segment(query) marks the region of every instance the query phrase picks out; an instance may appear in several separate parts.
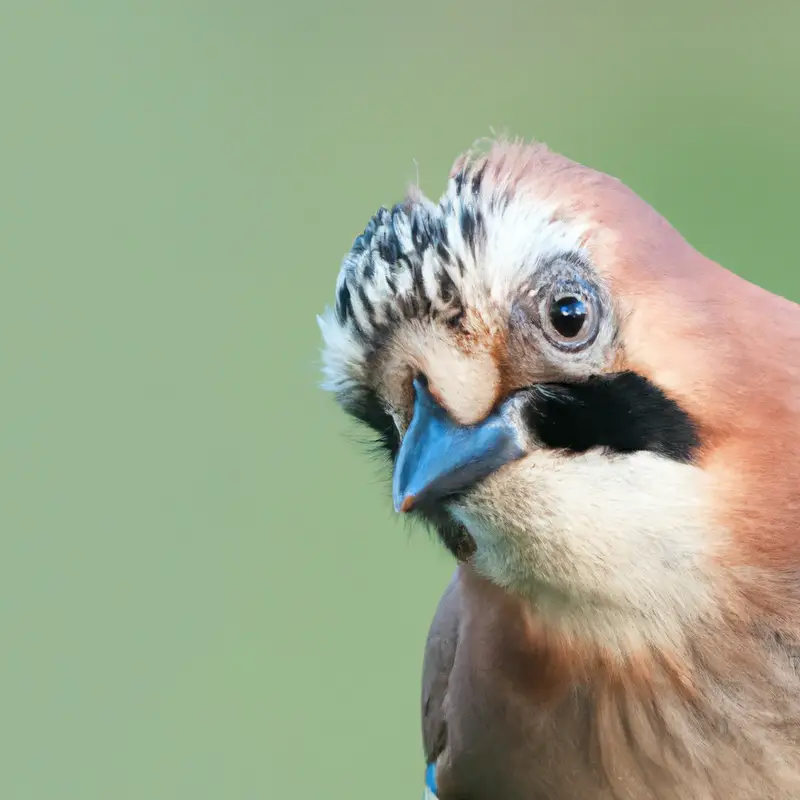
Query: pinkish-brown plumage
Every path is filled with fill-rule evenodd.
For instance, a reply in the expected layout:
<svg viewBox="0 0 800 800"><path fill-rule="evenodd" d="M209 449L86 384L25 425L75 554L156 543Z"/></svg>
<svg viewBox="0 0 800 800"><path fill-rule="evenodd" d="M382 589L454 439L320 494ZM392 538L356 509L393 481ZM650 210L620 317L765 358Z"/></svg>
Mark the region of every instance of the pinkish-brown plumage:
<svg viewBox="0 0 800 800"><path fill-rule="evenodd" d="M431 626L423 677L423 731L427 758L435 762L441 800L493 799L784 800L800 796L800 687L795 659L800 639L800 538L796 534L800 478L800 308L734 275L696 252L662 217L621 183L536 145L499 142L485 154L463 156L455 163L448 191L437 207L420 195L377 219L342 267L337 310L324 319L328 383L346 409L379 430L396 456L416 412L411 378L424 373L436 402L458 426L477 426L510 397L530 398L525 454L429 508L420 508L461 562ZM530 302L563 272L587 280L600 322L586 348L571 350L542 335L543 318ZM628 409L608 431L604 419L590 420L593 393L573 405L568 427L549 440L563 404L597 382L604 387L632 386L676 427L649 429L642 409L614 396L603 409ZM570 430L597 434L596 447L570 438ZM673 448L669 435L685 437Z"/></svg>

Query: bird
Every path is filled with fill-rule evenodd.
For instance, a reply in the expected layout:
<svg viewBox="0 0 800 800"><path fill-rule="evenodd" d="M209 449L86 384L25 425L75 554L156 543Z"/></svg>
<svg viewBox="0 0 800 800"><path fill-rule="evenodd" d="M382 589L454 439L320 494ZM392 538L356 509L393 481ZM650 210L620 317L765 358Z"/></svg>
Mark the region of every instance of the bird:
<svg viewBox="0 0 800 800"><path fill-rule="evenodd" d="M331 305L321 315L323 384L346 414L370 431L386 458L394 510L425 522L454 558L453 573L433 616L422 659L421 714L427 797L452 800L775 800L800 796L800 308L702 255L662 215L620 180L565 157L541 142L498 138L467 150L455 160L440 201L430 200L414 185L395 206L379 208L342 260Z"/></svg>

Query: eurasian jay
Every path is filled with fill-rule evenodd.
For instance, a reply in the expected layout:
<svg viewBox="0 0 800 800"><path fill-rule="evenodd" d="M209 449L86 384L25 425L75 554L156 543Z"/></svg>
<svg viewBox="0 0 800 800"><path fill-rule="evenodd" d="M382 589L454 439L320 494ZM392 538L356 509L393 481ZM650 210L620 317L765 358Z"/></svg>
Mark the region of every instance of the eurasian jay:
<svg viewBox="0 0 800 800"><path fill-rule="evenodd" d="M373 430L392 462L394 508L427 520L458 563L430 628L423 666L422 725L431 792L443 800L783 800L800 798L800 606L800 311L796 305L749 283L699 254L655 211L622 183L534 144L498 142L456 160L445 195L436 205L415 189L402 204L378 210L343 261L333 307L322 316L325 382L345 411Z"/></svg>

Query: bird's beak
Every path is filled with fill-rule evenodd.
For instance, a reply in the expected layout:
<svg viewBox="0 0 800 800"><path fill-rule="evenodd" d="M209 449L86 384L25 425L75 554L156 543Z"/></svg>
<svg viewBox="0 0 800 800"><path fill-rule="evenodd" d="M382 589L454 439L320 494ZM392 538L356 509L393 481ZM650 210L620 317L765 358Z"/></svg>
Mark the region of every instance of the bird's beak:
<svg viewBox="0 0 800 800"><path fill-rule="evenodd" d="M506 464L525 455L519 431L508 414L508 409L502 406L478 424L467 426L456 423L431 395L424 378L418 377L414 380L415 400L412 420L402 441L395 465L393 477L393 499L396 512L407 512L420 505L464 491Z"/></svg>

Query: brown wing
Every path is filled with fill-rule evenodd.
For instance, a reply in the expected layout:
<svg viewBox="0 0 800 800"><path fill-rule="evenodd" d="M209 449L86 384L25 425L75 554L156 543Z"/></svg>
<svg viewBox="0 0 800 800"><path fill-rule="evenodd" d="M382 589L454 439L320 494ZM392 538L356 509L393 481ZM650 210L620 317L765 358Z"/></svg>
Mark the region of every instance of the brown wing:
<svg viewBox="0 0 800 800"><path fill-rule="evenodd" d="M449 680L455 657L457 643L461 602L457 571L445 590L436 610L427 638L422 673L422 725L423 741L426 763L432 763L439 757L446 744L446 727L444 706Z"/></svg>

